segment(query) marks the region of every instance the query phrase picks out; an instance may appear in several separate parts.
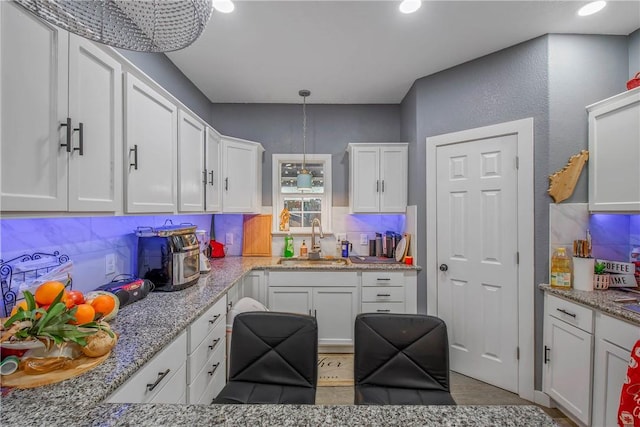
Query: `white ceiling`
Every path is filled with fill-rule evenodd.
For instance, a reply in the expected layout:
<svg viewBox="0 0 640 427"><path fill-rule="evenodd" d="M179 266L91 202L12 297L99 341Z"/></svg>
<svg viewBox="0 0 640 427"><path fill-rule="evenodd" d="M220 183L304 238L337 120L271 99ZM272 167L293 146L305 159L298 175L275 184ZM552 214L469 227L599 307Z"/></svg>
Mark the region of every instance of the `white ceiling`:
<svg viewBox="0 0 640 427"><path fill-rule="evenodd" d="M312 90L307 103L358 104L399 103L417 79L547 33L612 34L626 36L640 27L640 0L610 1L602 12L588 17L579 17L576 12L587 1L424 1L418 12L407 16L398 11L399 1L263 1L235 0L236 10L229 14L214 13L202 36L188 48L167 55L193 83L214 103L301 103L298 89Z"/></svg>

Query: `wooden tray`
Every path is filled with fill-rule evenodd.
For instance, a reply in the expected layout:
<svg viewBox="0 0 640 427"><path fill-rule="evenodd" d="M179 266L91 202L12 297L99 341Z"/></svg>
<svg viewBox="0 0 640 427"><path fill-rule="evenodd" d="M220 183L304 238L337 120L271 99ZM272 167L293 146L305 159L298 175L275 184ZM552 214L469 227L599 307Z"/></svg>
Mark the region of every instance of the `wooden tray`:
<svg viewBox="0 0 640 427"><path fill-rule="evenodd" d="M0 376L0 386L5 387L13 387L21 389L26 389L38 387L45 385L57 383L80 375L96 367L109 357L110 352L102 356L94 358L90 357L82 356L69 362L69 366L64 369L55 370L44 374L34 375L27 375L21 369L10 375Z"/></svg>

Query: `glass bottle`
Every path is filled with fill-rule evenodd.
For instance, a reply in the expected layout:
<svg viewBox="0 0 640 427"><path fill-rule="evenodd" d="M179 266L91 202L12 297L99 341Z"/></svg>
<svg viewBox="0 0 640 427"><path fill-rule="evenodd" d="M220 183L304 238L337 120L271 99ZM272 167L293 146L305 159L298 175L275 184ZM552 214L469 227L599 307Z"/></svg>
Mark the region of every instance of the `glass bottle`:
<svg viewBox="0 0 640 427"><path fill-rule="evenodd" d="M308 252L308 250L306 244L304 239L300 247L300 257L306 257Z"/></svg>

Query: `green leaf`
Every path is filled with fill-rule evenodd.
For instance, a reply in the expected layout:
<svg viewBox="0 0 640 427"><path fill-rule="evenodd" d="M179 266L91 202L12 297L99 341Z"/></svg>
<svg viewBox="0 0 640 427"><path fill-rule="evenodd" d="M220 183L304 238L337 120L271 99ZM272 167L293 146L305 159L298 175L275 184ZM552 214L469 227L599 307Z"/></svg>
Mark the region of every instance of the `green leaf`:
<svg viewBox="0 0 640 427"><path fill-rule="evenodd" d="M27 307L28 311L32 311L36 309L37 305L34 296L28 291L24 291L23 294L27 303Z"/></svg>
<svg viewBox="0 0 640 427"><path fill-rule="evenodd" d="M65 291L65 289L61 290L59 294L58 294L50 305L50 308L54 306L61 301Z"/></svg>
<svg viewBox="0 0 640 427"><path fill-rule="evenodd" d="M27 320L31 319L31 317L32 313L30 311L26 311L21 308L19 308L17 312L17 313L12 316L4 323L4 327L7 328L17 321Z"/></svg>
<svg viewBox="0 0 640 427"><path fill-rule="evenodd" d="M54 301L47 311L46 315L39 320L38 325L37 334L39 335L43 329L49 322L49 321L62 313L66 308L65 304L60 302L56 302Z"/></svg>

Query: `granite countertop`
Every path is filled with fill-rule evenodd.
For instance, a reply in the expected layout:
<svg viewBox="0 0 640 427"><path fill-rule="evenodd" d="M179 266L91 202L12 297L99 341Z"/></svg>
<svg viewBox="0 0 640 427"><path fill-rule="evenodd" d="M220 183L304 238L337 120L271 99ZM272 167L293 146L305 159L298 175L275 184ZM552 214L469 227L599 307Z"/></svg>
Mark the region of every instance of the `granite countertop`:
<svg viewBox="0 0 640 427"><path fill-rule="evenodd" d="M276 264L279 258L257 257L227 257L212 260L212 272L201 276L197 284L181 291L168 293L154 292L142 300L123 307L110 325L120 335L118 343L107 360L94 369L79 376L59 383L31 389L2 389L2 419L24 413L23 406L30 401L49 407L66 407L71 402L77 406L79 400L83 406L90 408L100 404L141 367L182 332L226 293L247 272L254 269L271 270L385 270L416 271L419 267L400 264L362 264L342 266L327 265L313 266L283 266Z"/></svg>
<svg viewBox="0 0 640 427"><path fill-rule="evenodd" d="M63 411L60 407L53 407L31 402L10 413L5 413L4 407L0 419L3 425L24 425L25 415L39 425L77 425L97 427L116 426L132 426L218 425L233 426L401 426L492 426L514 427L523 425L544 427L558 426L541 408L533 405L509 406L400 406L393 405L375 406L342 405L338 406L306 405L186 405L164 404L101 404L82 410Z"/></svg>
<svg viewBox="0 0 640 427"><path fill-rule="evenodd" d="M587 306L593 308L618 319L626 321L638 326L640 326L640 313L636 313L621 307L630 302L618 303L614 302L615 299L633 297L640 300L640 294L634 294L621 291L610 288L606 290L583 291L571 289L562 289L554 288L547 284L540 284L538 287L544 291Z"/></svg>

